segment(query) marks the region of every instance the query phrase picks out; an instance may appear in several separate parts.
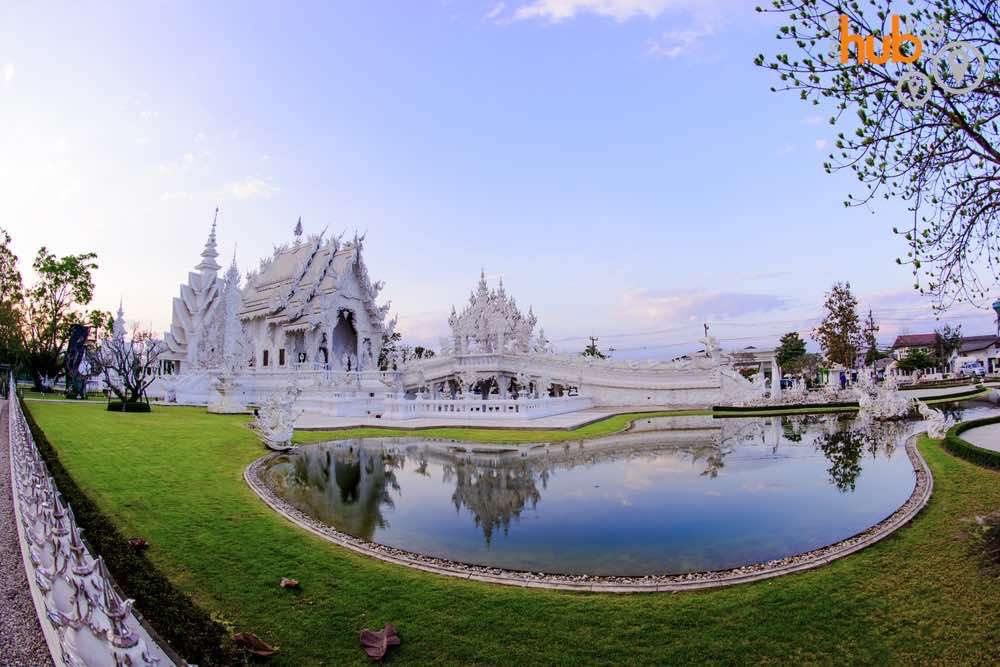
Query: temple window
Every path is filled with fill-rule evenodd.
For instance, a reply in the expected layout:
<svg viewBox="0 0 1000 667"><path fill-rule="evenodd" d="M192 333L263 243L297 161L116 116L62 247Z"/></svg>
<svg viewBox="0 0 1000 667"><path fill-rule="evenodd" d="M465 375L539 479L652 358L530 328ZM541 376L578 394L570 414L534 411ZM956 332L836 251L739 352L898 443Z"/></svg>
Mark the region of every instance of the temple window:
<svg viewBox="0 0 1000 667"><path fill-rule="evenodd" d="M268 367L269 365L269 353L268 349L263 351L262 362L262 366L264 367Z"/></svg>
<svg viewBox="0 0 1000 667"><path fill-rule="evenodd" d="M285 350L284 348L280 348L278 352L278 362L279 366L284 366L285 364Z"/></svg>

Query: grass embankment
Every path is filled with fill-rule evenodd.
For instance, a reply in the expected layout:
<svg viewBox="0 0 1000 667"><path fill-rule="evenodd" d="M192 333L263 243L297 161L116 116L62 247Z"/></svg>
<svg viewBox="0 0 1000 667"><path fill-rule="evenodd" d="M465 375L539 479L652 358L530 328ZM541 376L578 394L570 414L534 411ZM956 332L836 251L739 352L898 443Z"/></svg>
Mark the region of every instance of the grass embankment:
<svg viewBox="0 0 1000 667"><path fill-rule="evenodd" d="M695 416L711 416L713 411L709 409L630 413L610 416L574 429L539 429L452 427L417 429L363 427L348 429L306 431L296 430L294 441L299 444L363 437L418 437L463 440L487 443L533 443L588 439L617 433L626 429L633 421L658 417Z"/></svg>
<svg viewBox="0 0 1000 667"><path fill-rule="evenodd" d="M71 473L127 535L142 535L153 542L147 556L202 605L237 631L251 631L282 648L271 665L369 664L358 644L358 630L394 622L404 643L390 658L392 664L644 664L801 662L842 663L991 663L995 658L1000 632L1000 579L984 576L964 534L968 518L1000 508L1000 472L981 469L950 455L926 439L919 444L935 475L935 491L928 506L915 522L872 548L813 571L750 585L686 594L618 596L527 590L461 581L418 572L351 553L301 531L266 507L241 480L244 467L265 452L243 425L247 418L207 415L203 409L158 408L149 414L125 414L39 402L29 404ZM520 432L460 431L463 438L527 435ZM302 580L300 592L278 588L282 575ZM559 431L546 439L580 437Z"/></svg>

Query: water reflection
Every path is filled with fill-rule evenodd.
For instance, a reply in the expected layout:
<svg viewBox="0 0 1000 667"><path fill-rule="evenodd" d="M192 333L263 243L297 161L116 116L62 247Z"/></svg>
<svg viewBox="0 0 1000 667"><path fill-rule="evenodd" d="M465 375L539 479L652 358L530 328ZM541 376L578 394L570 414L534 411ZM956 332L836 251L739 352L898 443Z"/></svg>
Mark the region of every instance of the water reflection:
<svg viewBox="0 0 1000 667"><path fill-rule="evenodd" d="M684 417L643 419L625 433L598 439L518 448L409 438L350 440L306 446L275 458L263 474L275 493L311 516L352 535L425 554L487 565L552 572L611 574L641 574L716 569L790 555L849 537L888 516L909 496L915 479L907 457L893 455L914 423L868 423L840 415L788 417L723 419Z"/></svg>

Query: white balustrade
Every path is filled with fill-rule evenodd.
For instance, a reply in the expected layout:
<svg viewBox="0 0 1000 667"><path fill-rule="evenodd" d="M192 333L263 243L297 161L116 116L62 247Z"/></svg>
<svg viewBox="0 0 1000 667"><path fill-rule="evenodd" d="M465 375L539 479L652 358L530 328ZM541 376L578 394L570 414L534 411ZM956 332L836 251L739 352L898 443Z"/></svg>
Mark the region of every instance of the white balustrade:
<svg viewBox="0 0 1000 667"><path fill-rule="evenodd" d="M383 418L393 420L404 420L422 418L490 419L507 419L528 420L586 409L592 407L592 401L589 397L575 396L537 398L472 400L426 399L387 399L382 402L384 407Z"/></svg>
<svg viewBox="0 0 1000 667"><path fill-rule="evenodd" d="M34 442L11 381L8 416L15 519L29 586L43 632L54 662L69 667L96 667L109 665L162 666L175 664L151 637L132 611L133 601L120 596L102 559L92 554L82 539L71 508L64 502Z"/></svg>

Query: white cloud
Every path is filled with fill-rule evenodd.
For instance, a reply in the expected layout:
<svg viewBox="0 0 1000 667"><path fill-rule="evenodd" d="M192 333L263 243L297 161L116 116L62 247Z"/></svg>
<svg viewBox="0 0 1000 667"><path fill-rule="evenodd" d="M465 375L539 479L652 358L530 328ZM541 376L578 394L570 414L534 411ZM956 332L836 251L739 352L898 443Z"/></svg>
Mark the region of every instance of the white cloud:
<svg viewBox="0 0 1000 667"><path fill-rule="evenodd" d="M194 143L200 143L205 140L205 134L201 132L199 132L195 135L194 139Z"/></svg>
<svg viewBox="0 0 1000 667"><path fill-rule="evenodd" d="M176 192L165 192L160 195L161 201L172 201L176 200L180 201L193 199L190 193L182 191L178 191Z"/></svg>
<svg viewBox="0 0 1000 667"><path fill-rule="evenodd" d="M261 178L249 177L244 180L230 183L225 186L225 192L238 199L269 199L281 193L281 189L272 183L270 177L265 179Z"/></svg>
<svg viewBox="0 0 1000 667"><path fill-rule="evenodd" d="M666 31L659 39L650 40L647 51L648 55L671 59L694 52L703 38L710 35L715 31L709 27L703 28L692 28L681 30Z"/></svg>
<svg viewBox="0 0 1000 667"><path fill-rule="evenodd" d="M7 62L3 67L3 75L2 73L4 88L9 87L12 83L15 76L16 71L15 67L13 63Z"/></svg>
<svg viewBox="0 0 1000 667"><path fill-rule="evenodd" d="M815 142L815 148L818 150L822 150L826 149L827 145L827 141L824 139L817 139Z"/></svg>
<svg viewBox="0 0 1000 667"><path fill-rule="evenodd" d="M144 110L139 113L140 119L148 121L157 119L159 116L159 112L157 111Z"/></svg>
<svg viewBox="0 0 1000 667"><path fill-rule="evenodd" d="M82 184L79 180L75 180L70 183L62 190L59 193L58 198L64 201L82 194L83 190Z"/></svg>
<svg viewBox="0 0 1000 667"><path fill-rule="evenodd" d="M492 6L492 7L484 16L484 20L492 21L498 18L502 13L506 7L506 3L502 0L501 0Z"/></svg>
<svg viewBox="0 0 1000 667"><path fill-rule="evenodd" d="M558 22L583 14L589 13L612 18L620 22L639 16L655 18L668 9L693 4L688 0L534 0L528 4L520 7L514 13L515 19L539 19Z"/></svg>
<svg viewBox="0 0 1000 667"><path fill-rule="evenodd" d="M816 115L811 115L804 118L802 122L809 125L817 125L821 124L824 120L822 116Z"/></svg>
<svg viewBox="0 0 1000 667"><path fill-rule="evenodd" d="M715 292L693 289L649 289L625 293L623 297L622 314L627 317L646 322L681 321L713 317L736 317L781 309L787 305L787 299L776 295L743 293Z"/></svg>

